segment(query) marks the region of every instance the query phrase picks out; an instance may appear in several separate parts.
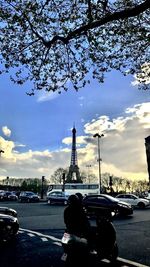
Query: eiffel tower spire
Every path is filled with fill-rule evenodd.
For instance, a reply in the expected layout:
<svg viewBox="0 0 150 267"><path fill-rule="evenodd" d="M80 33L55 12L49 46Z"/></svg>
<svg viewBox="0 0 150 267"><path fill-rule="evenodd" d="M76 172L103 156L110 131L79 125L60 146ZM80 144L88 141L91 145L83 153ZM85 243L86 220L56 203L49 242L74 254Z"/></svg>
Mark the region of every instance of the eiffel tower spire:
<svg viewBox="0 0 150 267"><path fill-rule="evenodd" d="M80 175L77 159L76 141L76 130L75 125L72 130L72 146L71 161L70 165L69 170L66 181L68 183L72 182L81 183L82 181L80 177Z"/></svg>

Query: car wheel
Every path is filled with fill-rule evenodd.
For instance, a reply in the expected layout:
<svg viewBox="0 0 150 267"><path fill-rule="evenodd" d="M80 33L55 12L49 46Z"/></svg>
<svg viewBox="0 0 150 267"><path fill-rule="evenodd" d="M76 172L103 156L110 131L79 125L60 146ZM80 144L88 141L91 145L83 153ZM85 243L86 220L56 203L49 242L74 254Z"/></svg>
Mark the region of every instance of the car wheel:
<svg viewBox="0 0 150 267"><path fill-rule="evenodd" d="M2 230L2 237L3 241L9 242L7 241L9 241L14 237L13 228L12 227L8 225L9 226L5 226Z"/></svg>
<svg viewBox="0 0 150 267"><path fill-rule="evenodd" d="M145 208L145 204L143 202L139 202L138 205L138 207L144 209Z"/></svg>

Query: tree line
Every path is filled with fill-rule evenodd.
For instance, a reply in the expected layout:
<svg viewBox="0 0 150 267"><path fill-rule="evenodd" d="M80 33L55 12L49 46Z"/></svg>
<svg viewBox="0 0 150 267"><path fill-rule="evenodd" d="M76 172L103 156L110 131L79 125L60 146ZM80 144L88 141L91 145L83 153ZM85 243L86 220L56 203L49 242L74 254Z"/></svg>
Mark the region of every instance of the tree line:
<svg viewBox="0 0 150 267"><path fill-rule="evenodd" d="M10 190L14 190L16 189L22 191L32 191L40 194L43 186L44 192L46 194L48 187L51 183L56 184L62 184L63 182L63 174L67 175L69 169L59 168L54 171L54 172L50 177L49 179L45 179L42 182L42 178L8 178L1 180L0 185L0 189ZM129 192L133 193L142 194L141 193L149 190L149 185L147 180L142 179L138 179L118 177L109 173L103 173L102 176L102 192L105 193L111 193L116 194L114 193ZM85 183L98 183L98 178L95 174L91 173L86 173L85 171L81 171L80 176L81 174L81 180Z"/></svg>

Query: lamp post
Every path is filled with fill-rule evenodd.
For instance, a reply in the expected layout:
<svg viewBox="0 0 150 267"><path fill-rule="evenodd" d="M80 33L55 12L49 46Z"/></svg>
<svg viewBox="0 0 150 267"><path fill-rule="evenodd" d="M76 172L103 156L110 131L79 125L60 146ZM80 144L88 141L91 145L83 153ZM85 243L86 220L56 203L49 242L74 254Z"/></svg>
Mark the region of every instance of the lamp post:
<svg viewBox="0 0 150 267"><path fill-rule="evenodd" d="M89 164L90 165L86 165L86 166L88 170L88 178L87 176L88 179L89 184L90 182L89 173L89 169L93 166Z"/></svg>
<svg viewBox="0 0 150 267"><path fill-rule="evenodd" d="M44 186L45 176L42 176L41 190L41 199L43 199L44 191Z"/></svg>
<svg viewBox="0 0 150 267"><path fill-rule="evenodd" d="M99 191L101 194L101 161L100 146L100 140L102 136L103 138L104 134L99 134L97 133L93 135L93 137L98 139L98 156L99 170Z"/></svg>

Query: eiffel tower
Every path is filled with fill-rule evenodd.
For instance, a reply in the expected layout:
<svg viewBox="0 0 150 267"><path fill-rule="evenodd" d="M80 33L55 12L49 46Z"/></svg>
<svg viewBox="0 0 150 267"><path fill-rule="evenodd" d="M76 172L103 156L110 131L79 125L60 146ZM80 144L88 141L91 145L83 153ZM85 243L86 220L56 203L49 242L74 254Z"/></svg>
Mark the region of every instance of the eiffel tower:
<svg viewBox="0 0 150 267"><path fill-rule="evenodd" d="M76 142L76 131L75 127L73 127L72 134L72 146L71 161L68 174L66 180L67 183L82 183L82 181L80 175L79 169L77 161L77 157Z"/></svg>

